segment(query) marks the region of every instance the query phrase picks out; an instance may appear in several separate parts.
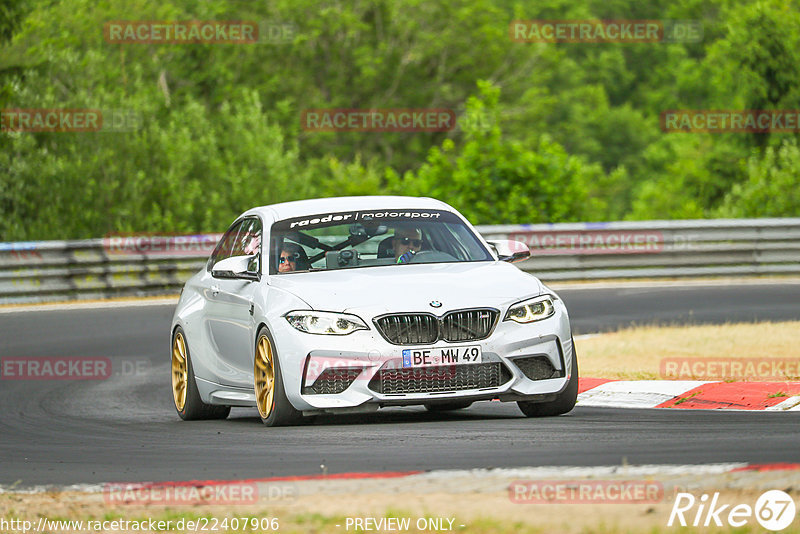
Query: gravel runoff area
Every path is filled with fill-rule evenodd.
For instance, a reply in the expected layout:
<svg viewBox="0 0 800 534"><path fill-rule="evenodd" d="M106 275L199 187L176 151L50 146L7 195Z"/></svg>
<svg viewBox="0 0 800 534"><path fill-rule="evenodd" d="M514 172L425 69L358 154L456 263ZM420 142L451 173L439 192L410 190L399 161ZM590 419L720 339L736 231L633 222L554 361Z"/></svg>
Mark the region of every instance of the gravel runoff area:
<svg viewBox="0 0 800 534"><path fill-rule="evenodd" d="M742 464L581 467L552 467L429 472L412 474L398 473L373 477L344 478L339 476L312 478L229 481L227 491L204 492L204 485L216 485L220 482L194 482L194 498L204 494L211 502L171 501L165 483L155 486L91 486L60 488L38 488L21 492L5 486L0 492L0 521L29 520L34 524L44 515L48 519L162 521L165 528L147 526L144 531L188 531L187 521L205 522L207 529L228 517L227 531L270 532L277 524L279 532L384 532L455 531L469 533L520 532L675 532L680 521L677 515L673 518L674 526L667 526L677 504L690 528L697 517L701 528L707 519L711 528L703 532L734 531L727 523L730 510L740 504L754 508L765 491L785 491L800 508L800 464L749 466ZM708 507L699 508L705 494L706 505L714 501L719 518L723 527L715 526L715 517L708 517ZM258 528L233 528L232 518L258 523ZM131 525L107 523L106 531L132 531ZM748 531L762 531L754 516L745 519ZM796 520L782 532L800 532L800 520ZM77 531L96 531L86 522ZM252 492L241 491L243 487L255 488L255 499ZM247 502L236 502L244 494ZM271 528L268 520L277 519ZM4 532L22 532L4 528Z"/></svg>

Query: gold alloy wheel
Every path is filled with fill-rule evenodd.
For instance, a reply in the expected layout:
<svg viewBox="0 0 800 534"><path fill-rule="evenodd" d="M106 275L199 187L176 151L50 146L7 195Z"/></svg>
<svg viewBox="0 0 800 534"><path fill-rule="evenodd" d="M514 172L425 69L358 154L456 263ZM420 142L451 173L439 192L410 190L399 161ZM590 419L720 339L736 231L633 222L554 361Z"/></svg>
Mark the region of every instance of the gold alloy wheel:
<svg viewBox="0 0 800 534"><path fill-rule="evenodd" d="M172 353L172 385L174 401L178 411L182 412L185 405L188 382L187 361L187 354L185 340L180 332L175 335Z"/></svg>
<svg viewBox="0 0 800 534"><path fill-rule="evenodd" d="M267 419L272 411L274 395L274 372L273 353L271 343L266 335L262 335L259 339L256 348L254 368L255 386L256 401L259 412L263 419Z"/></svg>

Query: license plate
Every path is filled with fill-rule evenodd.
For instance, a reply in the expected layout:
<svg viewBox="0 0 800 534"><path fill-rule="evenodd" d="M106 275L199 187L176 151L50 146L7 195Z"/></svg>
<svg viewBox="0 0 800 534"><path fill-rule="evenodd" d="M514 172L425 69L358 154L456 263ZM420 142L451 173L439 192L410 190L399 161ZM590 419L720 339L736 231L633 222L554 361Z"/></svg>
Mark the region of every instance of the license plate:
<svg viewBox="0 0 800 534"><path fill-rule="evenodd" d="M403 364L403 368L423 367L449 365L477 364L482 362L482 352L480 346L464 346L460 347L402 349Z"/></svg>

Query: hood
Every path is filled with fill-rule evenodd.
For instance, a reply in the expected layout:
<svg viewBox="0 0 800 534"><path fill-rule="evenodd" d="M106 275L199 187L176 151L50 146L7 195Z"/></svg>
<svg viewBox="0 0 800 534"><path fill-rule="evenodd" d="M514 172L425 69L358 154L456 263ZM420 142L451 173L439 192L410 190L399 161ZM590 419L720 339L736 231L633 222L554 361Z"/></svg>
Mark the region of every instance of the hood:
<svg viewBox="0 0 800 534"><path fill-rule="evenodd" d="M270 276L270 284L292 293L318 310L359 312L373 317L384 313L423 311L440 315L450 310L475 307L494 307L500 309L517 301L542 294L542 286L538 279L505 262L477 262L471 263L392 265ZM441 302L442 306L436 309L430 305L431 301Z"/></svg>

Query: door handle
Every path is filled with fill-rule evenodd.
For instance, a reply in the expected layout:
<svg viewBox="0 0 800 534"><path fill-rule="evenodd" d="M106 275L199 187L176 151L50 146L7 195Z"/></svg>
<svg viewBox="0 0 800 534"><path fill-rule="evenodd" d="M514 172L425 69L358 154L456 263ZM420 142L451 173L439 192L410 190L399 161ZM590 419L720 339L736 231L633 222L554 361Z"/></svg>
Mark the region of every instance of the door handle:
<svg viewBox="0 0 800 534"><path fill-rule="evenodd" d="M212 285L211 287L212 295L217 296L220 290L219 286L215 285Z"/></svg>

